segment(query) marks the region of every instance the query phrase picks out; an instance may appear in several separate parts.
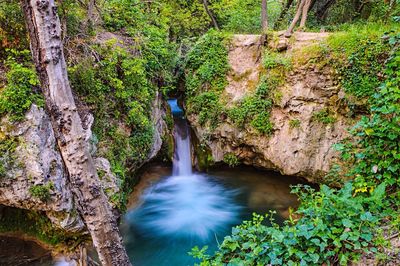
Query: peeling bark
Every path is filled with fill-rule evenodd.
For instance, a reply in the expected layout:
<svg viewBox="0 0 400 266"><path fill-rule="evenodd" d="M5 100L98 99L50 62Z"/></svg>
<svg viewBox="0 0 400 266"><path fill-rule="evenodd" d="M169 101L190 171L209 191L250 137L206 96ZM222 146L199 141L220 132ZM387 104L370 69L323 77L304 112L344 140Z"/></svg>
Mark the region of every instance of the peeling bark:
<svg viewBox="0 0 400 266"><path fill-rule="evenodd" d="M308 15L308 12L311 4L311 0L305 0L305 4L304 4L302 12L302 16L300 24L300 28L305 28L306 23Z"/></svg>
<svg viewBox="0 0 400 266"><path fill-rule="evenodd" d="M312 1L313 0L301 0L301 2L298 2L297 9L295 16L292 22L289 27L285 33L285 37L290 37L301 15L300 27L302 30L305 26L308 15L308 12L310 8Z"/></svg>
<svg viewBox="0 0 400 266"><path fill-rule="evenodd" d="M290 37L292 34L295 27L297 23L300 18L305 2L305 0L302 0L298 2L296 9L297 10L292 22L289 27L285 33L285 37Z"/></svg>
<svg viewBox="0 0 400 266"><path fill-rule="evenodd" d="M52 121L52 125L63 160L69 175L69 179L79 211L86 224L98 253L102 265L116 265L120 266L131 265L121 240L118 227L110 206L101 186L89 149L82 123L76 107L68 79L61 37L60 21L57 15L57 9L54 0L21 0L31 44L31 50L46 102L46 107Z"/></svg>

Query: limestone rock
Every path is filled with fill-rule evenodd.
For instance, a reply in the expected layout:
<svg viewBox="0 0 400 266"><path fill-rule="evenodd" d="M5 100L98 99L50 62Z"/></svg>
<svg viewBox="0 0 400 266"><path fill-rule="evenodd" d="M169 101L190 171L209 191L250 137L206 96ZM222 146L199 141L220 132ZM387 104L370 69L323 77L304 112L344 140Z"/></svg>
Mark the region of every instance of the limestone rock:
<svg viewBox="0 0 400 266"><path fill-rule="evenodd" d="M59 152L53 130L48 116L42 108L32 105L31 109L27 112L23 121L19 122L10 122L7 117L3 117L0 122L0 141L11 139L15 140L16 148L9 156L14 159L11 165L2 161L2 157L0 153L0 162L5 168L5 175L0 177L0 204L8 206L32 210L44 211L51 221L57 226L71 232L83 231L85 226L76 209L71 191L61 156ZM153 146L146 160L150 160L156 156L162 147L162 136L168 131L164 120L165 114L160 96L156 95L153 105L152 116L155 130ZM120 193L120 180L112 173L109 161L104 158L96 157L95 164L104 190L109 198L117 193ZM91 128L93 117L89 112L83 120L85 131L85 139L91 142L91 153L95 155L97 141L92 133ZM48 199L41 199L32 195L31 189L35 186L48 186L49 195Z"/></svg>
<svg viewBox="0 0 400 266"><path fill-rule="evenodd" d="M11 137L18 140L18 144L13 155L14 159L13 167L6 170L6 175L0 179L0 204L21 208L41 211L45 211L50 219L57 225L65 229L70 229L77 232L83 228L83 223L78 215L73 216L67 215L75 210L72 193L68 186L67 179L61 156L57 149L57 145L51 125L50 120L44 110L33 105L27 113L24 121L17 123L12 123L8 121L7 117L3 117L0 124L0 131L7 137ZM49 186L50 196L48 200L42 200L32 195L30 189L34 186Z"/></svg>
<svg viewBox="0 0 400 266"><path fill-rule="evenodd" d="M310 65L300 67L288 73L283 86L279 88L282 97L272 108L270 120L274 126L274 133L270 136L259 135L252 127L238 128L227 118L216 129L210 132L209 128L200 125L197 115L190 115L188 119L198 139L210 148L214 162L219 162L223 160L225 154L233 153L245 164L278 171L285 175L292 175L304 177L311 181L317 182L330 168L339 155L331 146L348 136L347 129L353 124L353 120L346 117L346 109L342 102L344 93L331 73L330 66L318 67ZM232 71L228 78L228 85L223 93L224 100L228 101L228 107L248 94L254 92L254 88L247 86L249 80L253 83L258 80L259 72L255 58L250 51L249 41L241 36L234 40L233 48L229 52L229 61L232 67ZM335 122L328 124L313 120L313 114L327 108L332 111L335 118ZM300 36L302 45L312 45L316 41L320 41L319 37L314 41L308 36ZM246 72L250 73L247 78L240 80L240 84L229 77ZM297 121L297 127L290 126L293 120ZM253 36L250 43L255 43ZM292 45L298 49L297 45Z"/></svg>

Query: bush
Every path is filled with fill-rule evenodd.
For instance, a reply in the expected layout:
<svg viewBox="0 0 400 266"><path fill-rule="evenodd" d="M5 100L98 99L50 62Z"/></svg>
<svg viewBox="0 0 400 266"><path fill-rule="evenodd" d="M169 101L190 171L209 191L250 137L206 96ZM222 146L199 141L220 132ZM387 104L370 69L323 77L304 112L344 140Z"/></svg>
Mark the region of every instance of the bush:
<svg viewBox="0 0 400 266"><path fill-rule="evenodd" d="M234 167L240 164L240 162L236 155L233 153L228 153L224 155L223 161L231 167Z"/></svg>
<svg viewBox="0 0 400 266"><path fill-rule="evenodd" d="M227 84L227 80L226 76L229 69L228 58L228 50L227 46L228 36L220 32L211 29L208 33L201 37L191 50L190 50L185 58L184 67L186 71L186 95L190 97L191 96L206 91L212 91L219 92L223 90Z"/></svg>
<svg viewBox="0 0 400 266"><path fill-rule="evenodd" d="M385 193L385 184L380 185L369 197L352 197L353 188L352 183L347 183L345 187L339 191L323 185L320 191L315 191L308 187L297 187L292 191L299 196L302 204L296 212L301 218L296 221L292 217L281 226L275 223L272 216L254 215L253 221L246 221L241 225L232 229L232 235L225 238L215 255L211 257L205 254L205 250L193 249L192 254L204 261L200 265L224 265L228 264L237 265L318 265L328 262L346 265L350 262L359 258L362 253L376 253L377 249L371 246L375 231L370 229L376 228L381 218L380 211L386 206L381 203ZM268 226L263 224L264 218L269 218L273 226Z"/></svg>
<svg viewBox="0 0 400 266"><path fill-rule="evenodd" d="M248 123L260 133L263 134L268 134L272 132L273 126L269 120L270 116L270 110L272 106L271 100L267 99L261 99L256 96L250 96L243 99L239 104L228 111L228 115L230 119L234 122L234 124L242 128Z"/></svg>
<svg viewBox="0 0 400 266"><path fill-rule="evenodd" d="M33 103L35 103L39 106L44 106L44 101L40 93L34 92L39 90L39 82L34 69L30 63L18 63L15 58L10 56L7 61L8 70L6 76L7 84L0 92L0 115L10 115L11 120L21 120L24 116L26 111L30 108ZM21 52L13 51L14 55L29 54L29 51L26 50Z"/></svg>

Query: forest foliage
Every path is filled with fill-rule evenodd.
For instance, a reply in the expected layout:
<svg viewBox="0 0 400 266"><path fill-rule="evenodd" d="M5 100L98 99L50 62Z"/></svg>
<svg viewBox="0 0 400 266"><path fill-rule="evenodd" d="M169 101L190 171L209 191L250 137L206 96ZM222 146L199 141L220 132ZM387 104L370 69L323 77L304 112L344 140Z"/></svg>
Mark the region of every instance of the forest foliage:
<svg viewBox="0 0 400 266"><path fill-rule="evenodd" d="M93 142L98 145L98 155L104 156L111 162L112 170L118 177L123 193L111 196L116 207L123 209L134 170L144 162L153 146L154 126L151 115L151 107L156 95L177 95L183 83L188 114L195 113L199 115L200 123L215 127L221 119L230 119L239 127L243 128L249 125L258 132L267 136L274 131L269 119L271 107L280 99L275 90L284 80L282 75L306 58L322 64L333 64L339 75L350 105L364 99L368 101L366 114L352 131L353 138L336 146L341 152L348 171L337 171L354 181L342 185L340 189L323 186L317 192L308 187L293 188L302 203L297 212L297 218L291 217L282 227L274 223L270 228L262 224L266 216L256 215L253 221L246 222L232 230L232 235L224 239L217 254L207 255L205 249L193 249L193 255L203 259L202 265L239 264L245 261L254 265L276 264L308 265L328 262L346 264L366 253L373 253L380 256L388 241L385 237L393 231L399 230L398 207L399 198L400 154L398 141L400 137L399 45L398 24L400 20L400 5L397 0L344 1L312 1L307 27L307 31L336 31L325 43L312 47L308 55L294 59L266 50L262 59L263 75L253 94L234 106L226 109L221 94L227 83L226 76L229 70L227 55L231 34L261 34L261 0L207 0L208 6L221 31L217 30L204 6L204 1L170 0L149 1L131 0L105 0L96 4L93 11L89 9L89 1L59 0L59 14L63 29L63 41L67 58L69 78L80 108L90 111L95 117ZM33 103L43 107L40 86L28 51L29 44L19 0L0 1L0 74L0 116L9 115L11 120L20 121ZM269 30L285 30L296 12L296 1L269 0L268 5ZM328 109L314 115L317 121L328 124L334 119ZM16 145L9 140L0 140L0 150L9 153ZM229 155L224 158L227 164L234 166L239 162L236 157ZM47 193L37 188L31 191L45 201ZM40 231L28 225L29 230L40 236ZM1 177L6 170L3 163L0 169ZM32 217L32 221L41 222L42 218ZM296 127L300 122L294 120L290 125ZM384 232L379 229L384 224L388 229ZM58 240L46 236L51 243Z"/></svg>

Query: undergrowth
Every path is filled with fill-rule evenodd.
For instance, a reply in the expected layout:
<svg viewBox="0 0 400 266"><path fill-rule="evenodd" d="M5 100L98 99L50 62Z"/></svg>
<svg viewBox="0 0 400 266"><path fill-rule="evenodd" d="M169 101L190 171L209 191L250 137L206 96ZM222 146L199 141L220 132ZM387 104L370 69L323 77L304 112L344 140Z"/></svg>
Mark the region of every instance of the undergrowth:
<svg viewBox="0 0 400 266"><path fill-rule="evenodd" d="M212 128L216 127L220 121L220 116L222 112L222 103L220 96L222 92L227 84L227 74L229 69L228 58L228 50L227 46L229 41L229 36L213 30L210 30L208 33L201 37L188 53L185 58L184 64L185 74L185 90L187 101L187 114L195 113L199 115L199 123L203 125L207 123Z"/></svg>

